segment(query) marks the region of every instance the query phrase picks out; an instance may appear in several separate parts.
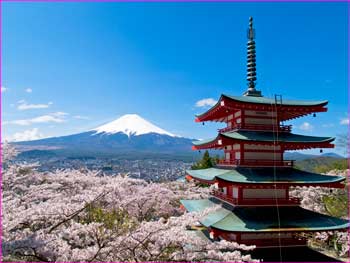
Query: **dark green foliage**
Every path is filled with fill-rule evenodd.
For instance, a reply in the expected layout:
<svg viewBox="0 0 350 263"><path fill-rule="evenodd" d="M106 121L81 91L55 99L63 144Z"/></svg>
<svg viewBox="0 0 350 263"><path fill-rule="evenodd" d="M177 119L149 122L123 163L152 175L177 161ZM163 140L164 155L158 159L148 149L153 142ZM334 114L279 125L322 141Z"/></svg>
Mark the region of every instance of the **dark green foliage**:
<svg viewBox="0 0 350 263"><path fill-rule="evenodd" d="M308 172L324 173L328 172L328 171L336 169L343 170L347 169L347 159L342 159L330 157L316 157L318 158L313 158L297 161L295 167L301 170L310 171Z"/></svg>
<svg viewBox="0 0 350 263"><path fill-rule="evenodd" d="M327 164L317 166L315 169L315 172L320 173L324 173L328 172L332 170L346 170L348 167L347 159L339 159L341 160L337 160L327 165Z"/></svg>
<svg viewBox="0 0 350 263"><path fill-rule="evenodd" d="M343 193L339 194L325 196L321 199L324 203L327 212L332 216L338 217L342 217L348 215L348 198L346 193Z"/></svg>
<svg viewBox="0 0 350 263"><path fill-rule="evenodd" d="M206 150L203 155L202 159L198 161L198 162L193 165L192 165L191 169L195 170L200 169L204 169L213 167L218 161L219 160L219 156L211 157L210 156L208 151Z"/></svg>

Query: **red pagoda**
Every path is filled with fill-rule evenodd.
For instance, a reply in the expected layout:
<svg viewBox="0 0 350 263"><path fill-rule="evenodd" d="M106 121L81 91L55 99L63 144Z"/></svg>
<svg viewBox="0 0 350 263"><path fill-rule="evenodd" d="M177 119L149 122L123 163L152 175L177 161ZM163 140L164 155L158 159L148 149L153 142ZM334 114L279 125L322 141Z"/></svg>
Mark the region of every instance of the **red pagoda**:
<svg viewBox="0 0 350 263"><path fill-rule="evenodd" d="M345 178L341 176L328 176L299 170L294 167L294 160L284 160L284 152L290 150L299 150L317 148L333 148L334 137L321 137L300 135L292 133L292 126L282 124L286 121L319 112L326 112L327 101L284 100L280 95L273 98L266 98L255 88L256 74L256 60L253 21L251 17L248 31L247 56L247 69L248 90L241 96L233 96L222 94L218 102L206 112L195 117L196 122L216 121L226 123L226 127L218 130L218 134L215 138L193 142L193 150L210 149L224 150L224 158L213 168L186 171L186 179L215 186L210 198L202 200L180 200L187 211L201 211L211 206L220 205L220 209L202 218L200 222L209 232L212 239L224 239L246 244L252 244L262 247L306 245L306 240L301 238L301 233L339 230L349 228L349 221L328 216L304 209L300 207L300 199L289 196L290 187L301 186L316 186L336 188L343 188Z"/></svg>

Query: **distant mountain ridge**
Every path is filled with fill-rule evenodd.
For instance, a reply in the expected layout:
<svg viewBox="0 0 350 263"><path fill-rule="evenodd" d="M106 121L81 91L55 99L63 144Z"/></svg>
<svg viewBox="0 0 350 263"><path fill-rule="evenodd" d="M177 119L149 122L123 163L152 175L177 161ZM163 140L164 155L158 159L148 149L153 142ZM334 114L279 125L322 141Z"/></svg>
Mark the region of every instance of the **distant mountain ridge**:
<svg viewBox="0 0 350 263"><path fill-rule="evenodd" d="M344 158L344 157L338 154L332 152L330 153L326 153L318 155L314 154L306 154L298 152L286 152L284 155L284 159L289 160L294 160L299 161L307 159L317 158L324 157L340 158Z"/></svg>
<svg viewBox="0 0 350 263"><path fill-rule="evenodd" d="M155 156L159 157L166 156L188 156L194 153L191 149L193 139L177 136L165 130L158 127L136 114L127 114L113 121L86 132L66 136L54 137L32 141L20 142L15 143L19 148L26 149L26 151L34 151L37 155L41 149L46 152L50 152L56 155L71 156L124 156L129 155L142 158L149 156Z"/></svg>

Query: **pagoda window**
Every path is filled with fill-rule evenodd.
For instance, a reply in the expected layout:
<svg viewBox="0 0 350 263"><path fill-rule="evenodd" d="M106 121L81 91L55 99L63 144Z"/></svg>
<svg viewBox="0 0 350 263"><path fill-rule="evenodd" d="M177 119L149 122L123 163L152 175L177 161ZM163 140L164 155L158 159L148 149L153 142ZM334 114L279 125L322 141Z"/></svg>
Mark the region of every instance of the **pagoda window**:
<svg viewBox="0 0 350 263"><path fill-rule="evenodd" d="M234 116L237 117L241 116L241 110L237 110L239 111L235 112Z"/></svg>
<svg viewBox="0 0 350 263"><path fill-rule="evenodd" d="M232 190L232 197L234 198L238 198L238 187L233 187Z"/></svg>
<svg viewBox="0 0 350 263"><path fill-rule="evenodd" d="M227 195L227 187L223 187L222 190L223 194Z"/></svg>
<svg viewBox="0 0 350 263"><path fill-rule="evenodd" d="M241 122L241 118L237 118L236 121L237 124L240 124Z"/></svg>
<svg viewBox="0 0 350 263"><path fill-rule="evenodd" d="M229 233L231 234L227 234L227 239L232 241L236 241L237 239L237 235L233 233Z"/></svg>
<svg viewBox="0 0 350 263"><path fill-rule="evenodd" d="M230 152L226 152L225 154L225 158L226 160L230 160Z"/></svg>
<svg viewBox="0 0 350 263"><path fill-rule="evenodd" d="M232 146L234 150L239 150L240 148L240 144L235 144L233 145Z"/></svg>
<svg viewBox="0 0 350 263"><path fill-rule="evenodd" d="M241 158L241 153L239 152L235 152L235 159L238 160Z"/></svg>
<svg viewBox="0 0 350 263"><path fill-rule="evenodd" d="M259 198L274 199L276 198L281 199L285 199L286 197L286 189L243 189L243 199L252 199Z"/></svg>
<svg viewBox="0 0 350 263"><path fill-rule="evenodd" d="M229 115L227 119L228 119L228 121L233 119L233 114L232 114L230 115Z"/></svg>

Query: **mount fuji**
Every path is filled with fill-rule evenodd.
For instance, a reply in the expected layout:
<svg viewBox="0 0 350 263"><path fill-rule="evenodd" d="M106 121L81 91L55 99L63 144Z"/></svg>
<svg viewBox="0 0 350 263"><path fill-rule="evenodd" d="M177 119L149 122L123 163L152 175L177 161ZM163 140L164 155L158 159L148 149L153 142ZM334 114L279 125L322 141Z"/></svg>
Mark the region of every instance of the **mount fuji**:
<svg viewBox="0 0 350 263"><path fill-rule="evenodd" d="M128 137L132 136L136 136L150 133L154 133L174 137L176 136L154 125L136 114L127 114L113 121L101 126L94 129L91 131L97 131L94 135L103 133L110 134L123 133L129 136Z"/></svg>
<svg viewBox="0 0 350 263"><path fill-rule="evenodd" d="M138 158L176 158L187 158L192 156L191 143L193 139L186 138L175 135L155 125L136 114L127 114L113 121L88 131L72 135L42 139L31 141L18 142L14 143L24 155L31 157L35 157L39 155L49 155L71 157L105 157Z"/></svg>

